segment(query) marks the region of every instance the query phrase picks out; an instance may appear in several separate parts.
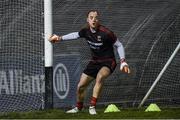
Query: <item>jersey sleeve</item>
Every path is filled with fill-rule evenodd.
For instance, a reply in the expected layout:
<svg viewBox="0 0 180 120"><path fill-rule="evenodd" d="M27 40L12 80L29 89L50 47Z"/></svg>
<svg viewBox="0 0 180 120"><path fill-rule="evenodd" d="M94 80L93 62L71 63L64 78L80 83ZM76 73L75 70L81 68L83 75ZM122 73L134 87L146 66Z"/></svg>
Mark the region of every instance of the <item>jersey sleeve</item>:
<svg viewBox="0 0 180 120"><path fill-rule="evenodd" d="M125 52L124 48L122 44L117 37L116 43L115 41L114 45L117 49L117 51L121 60L124 59L125 59Z"/></svg>
<svg viewBox="0 0 180 120"><path fill-rule="evenodd" d="M66 35L63 35L62 38L62 40L70 40L79 38L79 36L78 32L73 32Z"/></svg>
<svg viewBox="0 0 180 120"><path fill-rule="evenodd" d="M114 44L116 42L117 38L115 34L110 30L107 28L103 26L102 25L99 29L103 32L106 33L108 41L109 39L111 43Z"/></svg>
<svg viewBox="0 0 180 120"><path fill-rule="evenodd" d="M113 44L116 42L117 38L115 34L111 31L109 31L108 34L108 36L111 40Z"/></svg>
<svg viewBox="0 0 180 120"><path fill-rule="evenodd" d="M80 30L79 33L80 38L81 37L85 37L86 35L86 29L84 28Z"/></svg>

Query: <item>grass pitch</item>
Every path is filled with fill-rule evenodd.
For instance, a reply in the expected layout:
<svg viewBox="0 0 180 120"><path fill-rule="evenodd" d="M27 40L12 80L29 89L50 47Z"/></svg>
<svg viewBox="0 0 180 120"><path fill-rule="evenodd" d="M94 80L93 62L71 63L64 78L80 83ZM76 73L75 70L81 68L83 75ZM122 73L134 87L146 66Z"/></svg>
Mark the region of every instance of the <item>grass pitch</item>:
<svg viewBox="0 0 180 120"><path fill-rule="evenodd" d="M66 114L64 110L57 109L47 110L38 111L24 112L17 112L2 114L0 114L0 119L180 119L180 108L163 108L161 112L144 112L144 109L121 109L121 112L108 113L104 113L104 110L106 109L97 109L98 114L96 115L89 115L88 110L85 110L79 113L75 114Z"/></svg>

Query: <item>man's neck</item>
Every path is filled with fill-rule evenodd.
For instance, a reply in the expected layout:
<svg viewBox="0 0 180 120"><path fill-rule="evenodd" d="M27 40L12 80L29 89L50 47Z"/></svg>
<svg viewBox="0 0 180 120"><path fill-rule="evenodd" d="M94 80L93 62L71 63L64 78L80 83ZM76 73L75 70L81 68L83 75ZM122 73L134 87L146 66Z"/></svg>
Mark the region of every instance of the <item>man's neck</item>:
<svg viewBox="0 0 180 120"><path fill-rule="evenodd" d="M90 30L92 33L96 33L96 29L95 28L91 28L90 26Z"/></svg>

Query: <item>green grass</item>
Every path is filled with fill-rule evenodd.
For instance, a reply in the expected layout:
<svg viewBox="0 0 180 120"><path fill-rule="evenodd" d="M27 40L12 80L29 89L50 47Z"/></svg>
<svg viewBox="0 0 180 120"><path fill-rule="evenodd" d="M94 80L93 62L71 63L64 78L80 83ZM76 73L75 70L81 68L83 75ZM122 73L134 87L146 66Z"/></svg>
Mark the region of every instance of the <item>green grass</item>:
<svg viewBox="0 0 180 120"><path fill-rule="evenodd" d="M121 112L108 113L104 113L104 109L97 109L98 115L89 115L88 111L86 110L83 111L83 112L76 114L66 114L65 111L57 109L49 110L36 111L26 112L15 112L11 113L3 114L0 115L0 119L180 119L180 108L165 108L160 112L144 112L144 109L121 109Z"/></svg>

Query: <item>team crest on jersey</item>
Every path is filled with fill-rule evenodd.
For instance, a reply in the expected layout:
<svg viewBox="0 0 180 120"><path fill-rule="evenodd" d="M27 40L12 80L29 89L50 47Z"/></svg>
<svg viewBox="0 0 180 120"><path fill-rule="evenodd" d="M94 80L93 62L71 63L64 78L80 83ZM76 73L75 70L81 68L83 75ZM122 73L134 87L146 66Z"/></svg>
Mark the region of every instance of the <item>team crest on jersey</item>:
<svg viewBox="0 0 180 120"><path fill-rule="evenodd" d="M101 38L101 36L97 36L97 41L102 41Z"/></svg>

